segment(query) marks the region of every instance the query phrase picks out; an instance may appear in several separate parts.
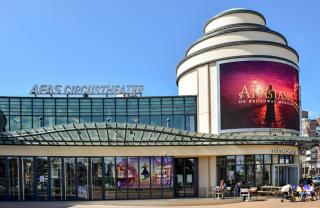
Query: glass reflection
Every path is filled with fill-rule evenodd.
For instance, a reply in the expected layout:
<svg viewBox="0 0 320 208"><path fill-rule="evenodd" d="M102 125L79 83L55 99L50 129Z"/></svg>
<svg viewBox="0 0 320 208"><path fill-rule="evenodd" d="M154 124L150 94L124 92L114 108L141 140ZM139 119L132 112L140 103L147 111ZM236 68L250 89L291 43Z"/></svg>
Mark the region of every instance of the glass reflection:
<svg viewBox="0 0 320 208"><path fill-rule="evenodd" d="M244 186L255 186L268 185L272 185L272 168L273 164L284 164L288 163L292 164L294 162L293 159L294 157L291 155L273 155L267 154L265 155L261 154L256 155L236 155L236 162L235 166L236 172L236 177L237 181L242 181ZM235 156L221 156L217 158L217 174L218 184L221 179L228 180L230 173L228 166L231 158Z"/></svg>
<svg viewBox="0 0 320 208"><path fill-rule="evenodd" d="M273 166L269 165L265 165L264 168L264 184L267 185L272 185L271 169L272 169L271 167Z"/></svg>
<svg viewBox="0 0 320 208"><path fill-rule="evenodd" d="M19 174L18 169L19 165L18 158L12 157L8 157L9 172L8 176L9 188L9 200L18 200L20 199L19 184Z"/></svg>
<svg viewBox="0 0 320 208"><path fill-rule="evenodd" d="M23 185L23 200L32 200L33 198L33 192L34 194L33 185L34 170L33 163L33 158L31 157L25 157L27 158L22 158L22 167Z"/></svg>
<svg viewBox="0 0 320 208"><path fill-rule="evenodd" d="M271 164L272 160L270 159L272 158L271 155L264 155L264 164Z"/></svg>
<svg viewBox="0 0 320 208"><path fill-rule="evenodd" d="M244 185L245 183L245 165L237 165L236 167L237 181L242 181Z"/></svg>
<svg viewBox="0 0 320 208"><path fill-rule="evenodd" d="M8 157L6 162L5 157L0 157L0 199L3 200L7 198L10 200L19 200L19 194L22 193L22 200L72 200L81 199L85 200L118 199L130 199L169 198L173 197L173 157L109 157L99 158L49 157L21 157L21 170L19 170L19 158ZM183 180L184 192L189 193L188 187L194 191L194 158L187 161L183 160ZM20 190L18 185L20 181L19 178L21 178L22 185ZM8 171L6 174L5 167L6 163L8 166ZM18 177L20 172L23 177Z"/></svg>
<svg viewBox="0 0 320 208"><path fill-rule="evenodd" d="M178 158L174 160L175 176L175 195L184 197L189 196L189 197L194 196L196 195L195 182L195 175L196 171L195 166L195 159L191 158Z"/></svg>
<svg viewBox="0 0 320 208"><path fill-rule="evenodd" d="M255 176L255 182L256 186L260 186L263 185L263 165L256 165Z"/></svg>
<svg viewBox="0 0 320 208"><path fill-rule="evenodd" d="M127 189L128 185L127 176L127 158L125 157L116 157L116 164L117 188L117 199L126 199L127 197Z"/></svg>
<svg viewBox="0 0 320 208"><path fill-rule="evenodd" d="M247 165L247 173L246 171L247 178L246 182L248 186L253 186L254 184L254 165Z"/></svg>
<svg viewBox="0 0 320 208"><path fill-rule="evenodd" d="M115 199L116 197L116 191L115 168L115 161L114 163L115 158L113 157L105 157L104 160L105 167L104 168L104 179L105 195L105 199Z"/></svg>
<svg viewBox="0 0 320 208"><path fill-rule="evenodd" d="M228 184L226 185L232 186L236 183L235 180L235 156L228 156L226 157L227 173L227 178L225 182Z"/></svg>
<svg viewBox="0 0 320 208"><path fill-rule="evenodd" d="M278 164L279 163L279 159L278 155L272 155L272 163L274 164Z"/></svg>
<svg viewBox="0 0 320 208"><path fill-rule="evenodd" d="M173 196L173 169L172 164L173 162L172 157L163 157L162 164L162 178L163 194L163 198L172 198Z"/></svg>
<svg viewBox="0 0 320 208"><path fill-rule="evenodd" d="M279 155L279 162L280 164L284 164L285 162L285 155Z"/></svg>
<svg viewBox="0 0 320 208"><path fill-rule="evenodd" d="M161 198L161 157L151 157L151 185L152 189L151 190L151 194L152 198Z"/></svg>
<svg viewBox="0 0 320 208"><path fill-rule="evenodd" d="M62 172L61 165L61 158L50 158L50 165L51 183L51 199L54 200L62 200L62 185L61 170Z"/></svg>
<svg viewBox="0 0 320 208"><path fill-rule="evenodd" d="M195 194L195 186L194 182L195 176L195 160L193 159L189 159L185 160L185 196L194 196Z"/></svg>
<svg viewBox="0 0 320 208"><path fill-rule="evenodd" d="M146 199L150 198L150 178L151 180L150 173L150 162L149 157L140 157L139 165L141 166L139 167L140 173L140 198L142 199Z"/></svg>
<svg viewBox="0 0 320 208"><path fill-rule="evenodd" d="M77 180L78 184L77 188L78 194L78 199L88 200L89 199L88 178L88 158L77 158Z"/></svg>
<svg viewBox="0 0 320 208"><path fill-rule="evenodd" d="M187 115L186 118L186 130L194 131L196 130L195 123L195 116L191 115Z"/></svg>
<svg viewBox="0 0 320 208"><path fill-rule="evenodd" d="M102 180L103 176L102 171L102 158L92 158L91 161L91 165L92 183L92 197L90 197L94 200L97 200L102 199Z"/></svg>
<svg viewBox="0 0 320 208"><path fill-rule="evenodd" d="M31 129L32 127L32 117L30 116L22 116L21 121L21 128L24 129Z"/></svg>
<svg viewBox="0 0 320 208"><path fill-rule="evenodd" d="M139 183L139 174L138 161L138 157L128 157L128 198L131 199L138 199L139 197L139 191L138 187Z"/></svg>
<svg viewBox="0 0 320 208"><path fill-rule="evenodd" d="M5 172L6 171L5 164L5 159L4 157L0 157L0 200L5 200L6 196L6 179L7 181Z"/></svg>
<svg viewBox="0 0 320 208"><path fill-rule="evenodd" d="M65 158L64 161L64 168L65 186L65 199L68 200L72 200L76 199L76 171L75 162L75 158Z"/></svg>
<svg viewBox="0 0 320 208"><path fill-rule="evenodd" d="M37 199L42 200L48 200L48 161L47 157L37 157L35 160L36 164L35 162L36 172L35 171L36 178L36 193Z"/></svg>
<svg viewBox="0 0 320 208"><path fill-rule="evenodd" d="M106 117L112 117L111 121L137 123L151 123L154 125L167 125L166 118L171 118L170 126L190 130L196 130L196 104L195 97L165 97L161 98L141 98L134 100L131 98L97 98L87 99L71 98L67 99L61 98L23 98L19 99L15 98L4 98L0 103L0 107L7 116L9 130L16 130L34 128L42 126L49 126L57 124L61 124L96 121L97 122L106 121Z"/></svg>
<svg viewBox="0 0 320 208"><path fill-rule="evenodd" d="M16 130L20 129L20 124L21 120L20 116L11 116L9 121L10 123L10 130Z"/></svg>

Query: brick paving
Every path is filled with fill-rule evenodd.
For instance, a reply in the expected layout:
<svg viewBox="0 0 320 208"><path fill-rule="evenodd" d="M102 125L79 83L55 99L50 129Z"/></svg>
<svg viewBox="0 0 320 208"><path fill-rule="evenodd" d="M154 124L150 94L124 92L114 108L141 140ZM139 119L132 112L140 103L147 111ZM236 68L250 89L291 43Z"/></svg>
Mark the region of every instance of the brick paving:
<svg viewBox="0 0 320 208"><path fill-rule="evenodd" d="M181 204L178 206L162 206L164 205L156 206L142 206L138 201L131 201L132 203L125 206L120 203L115 204L111 202L105 201L75 202L15 202L0 202L0 208L61 208L149 208L153 207L158 208L181 208L185 207L192 208L200 208L204 207L213 208L320 208L320 200L316 201L302 202L287 202L281 203L279 199L269 199L265 201L241 202L227 204L203 205L196 205L188 206L191 204L196 204L196 202L185 204ZM180 200L183 202L188 202L188 200ZM195 202L197 199L194 199ZM224 202L228 203L227 201Z"/></svg>
<svg viewBox="0 0 320 208"><path fill-rule="evenodd" d="M213 205L207 206L205 207L218 208L320 208L320 200L315 201L301 202L281 202L280 199L268 199L270 200L262 201L245 202L239 203L231 204L217 205Z"/></svg>

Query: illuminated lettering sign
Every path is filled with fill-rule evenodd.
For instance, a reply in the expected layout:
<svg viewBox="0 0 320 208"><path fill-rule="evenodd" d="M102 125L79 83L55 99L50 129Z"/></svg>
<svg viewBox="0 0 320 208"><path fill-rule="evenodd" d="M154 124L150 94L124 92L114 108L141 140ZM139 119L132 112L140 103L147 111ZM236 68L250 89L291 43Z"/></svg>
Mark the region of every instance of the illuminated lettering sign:
<svg viewBox="0 0 320 208"><path fill-rule="evenodd" d="M281 154L285 154L296 155L299 153L296 151L287 149L283 149L275 148L276 149L272 149L272 153Z"/></svg>
<svg viewBox="0 0 320 208"><path fill-rule="evenodd" d="M144 89L144 85L66 85L64 86L59 84L55 85L47 84L43 84L39 85L35 84L30 91L30 95L99 95L116 96L120 95L127 96L134 96L132 97L141 96L142 94Z"/></svg>

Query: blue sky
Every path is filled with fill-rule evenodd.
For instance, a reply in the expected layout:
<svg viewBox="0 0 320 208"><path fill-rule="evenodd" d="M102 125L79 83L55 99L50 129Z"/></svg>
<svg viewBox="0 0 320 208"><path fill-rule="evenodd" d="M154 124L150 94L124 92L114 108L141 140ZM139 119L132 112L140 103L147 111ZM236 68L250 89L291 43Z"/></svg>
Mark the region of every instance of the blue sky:
<svg viewBox="0 0 320 208"><path fill-rule="evenodd" d="M320 75L319 49L320 19L320 1L264 0L221 1L215 0L134 0L92 0L16 0L8 1L1 0L0 5L0 95L20 95L27 96L33 84L49 83L58 84L145 84L145 96L160 95L177 95L177 90L175 69L188 47L196 40L202 36L203 27L209 18L224 10L237 7L252 9L262 13L266 18L268 27L285 35L290 46L296 49L300 55L300 83L302 87L302 108L311 111L311 117L317 117L320 113L319 79Z"/></svg>

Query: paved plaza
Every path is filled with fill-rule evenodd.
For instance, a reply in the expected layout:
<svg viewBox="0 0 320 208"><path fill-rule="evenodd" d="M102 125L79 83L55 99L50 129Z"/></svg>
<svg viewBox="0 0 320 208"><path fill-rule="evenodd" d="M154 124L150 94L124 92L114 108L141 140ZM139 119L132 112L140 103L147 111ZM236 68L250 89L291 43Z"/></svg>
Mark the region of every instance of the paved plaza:
<svg viewBox="0 0 320 208"><path fill-rule="evenodd" d="M238 200L227 200L205 199L175 199L173 200L141 200L129 201L89 201L83 202L79 201L69 202L0 202L0 207L3 208L149 208L153 207L160 208L180 208L184 207L193 208L209 207L214 208L281 208L320 208L320 200L316 201L302 202L287 202L281 203L279 199L268 199L264 201L241 202ZM164 205L166 204L171 204L168 206Z"/></svg>

